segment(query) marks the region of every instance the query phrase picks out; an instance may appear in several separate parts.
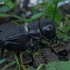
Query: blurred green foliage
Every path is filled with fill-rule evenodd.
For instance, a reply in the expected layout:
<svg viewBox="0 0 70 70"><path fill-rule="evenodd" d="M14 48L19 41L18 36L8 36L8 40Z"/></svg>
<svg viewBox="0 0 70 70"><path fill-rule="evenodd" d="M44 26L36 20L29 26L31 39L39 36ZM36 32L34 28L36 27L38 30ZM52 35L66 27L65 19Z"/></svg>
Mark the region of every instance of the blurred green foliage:
<svg viewBox="0 0 70 70"><path fill-rule="evenodd" d="M0 18L3 17L14 17L26 23L32 22L34 20L35 21L39 18L41 17L42 18L48 17L49 19L53 20L54 11L56 2L56 0L49 0L49 2L47 3L43 2L45 3L40 6L46 11L38 13L36 12L40 7L37 6L33 7L33 14L29 19L25 18L22 18L16 15L14 15L6 14L6 12L12 11L10 10L16 7L14 3L10 0L7 0L5 3L5 5L1 7L0 8ZM29 67L28 70L58 70L56 69L61 70L70 70L70 66L69 68L70 64L70 61L66 61L68 62L52 62L47 65L45 64L40 64L37 68ZM62 17L60 13L60 12L59 8L56 8L55 18L54 19L56 27L56 29L59 29L66 33L68 33L70 30L70 21L66 16L65 20L65 23L61 23ZM70 40L70 37L63 33L57 30L56 30L58 38L62 39L64 41L68 41L69 38ZM10 66L15 63L19 66L14 67L16 68L15 69L19 67L20 67L20 64L17 57L16 56L15 54L15 58L16 62L12 61L14 62L10 63ZM4 59L2 60L0 60L0 64L1 64L6 60ZM39 55L40 52L38 51L33 55ZM13 21L16 25L20 25L18 23ZM21 66L24 70L25 66L23 65L21 65ZM63 0L57 0L60 2L61 1L65 1ZM4 1L6 0L0 0L0 2L3 1ZM69 17L70 17L70 15L66 15Z"/></svg>
<svg viewBox="0 0 70 70"><path fill-rule="evenodd" d="M0 0L1 4L2 2L5 3L0 5L2 5L0 8L0 13L4 13L8 12L12 9L16 7L16 5L11 1L13 0Z"/></svg>

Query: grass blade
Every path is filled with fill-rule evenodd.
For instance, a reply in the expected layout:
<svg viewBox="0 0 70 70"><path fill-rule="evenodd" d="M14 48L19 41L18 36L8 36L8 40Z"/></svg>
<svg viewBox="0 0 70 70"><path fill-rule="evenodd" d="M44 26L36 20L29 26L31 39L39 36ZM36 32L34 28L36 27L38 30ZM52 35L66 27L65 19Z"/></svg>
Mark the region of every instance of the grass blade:
<svg viewBox="0 0 70 70"><path fill-rule="evenodd" d="M22 56L22 52L21 51L20 55L21 67L23 70L27 70L27 69L23 62Z"/></svg>
<svg viewBox="0 0 70 70"><path fill-rule="evenodd" d="M1 70L4 70L16 63L15 61L12 62L3 67Z"/></svg>

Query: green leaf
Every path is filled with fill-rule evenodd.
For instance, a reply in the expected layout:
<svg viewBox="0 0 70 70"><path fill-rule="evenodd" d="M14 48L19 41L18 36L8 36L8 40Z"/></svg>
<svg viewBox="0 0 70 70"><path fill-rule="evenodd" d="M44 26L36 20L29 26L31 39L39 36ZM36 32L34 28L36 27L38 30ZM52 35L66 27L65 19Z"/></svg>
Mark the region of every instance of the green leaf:
<svg viewBox="0 0 70 70"><path fill-rule="evenodd" d="M45 12L45 16L48 16L52 21L53 19L53 18L55 6L54 4L49 4L47 5L48 6L44 5ZM58 8L56 8L55 16L54 20L57 24L58 26L60 24L61 18L60 12Z"/></svg>
<svg viewBox="0 0 70 70"><path fill-rule="evenodd" d="M16 62L19 67L20 67L20 64L18 59L15 53L14 52Z"/></svg>
<svg viewBox="0 0 70 70"><path fill-rule="evenodd" d="M34 20L35 20L41 17L41 16L45 13L41 12L39 13L38 13L34 15L29 19Z"/></svg>
<svg viewBox="0 0 70 70"><path fill-rule="evenodd" d="M38 56L40 53L40 48L38 51L34 53L34 56Z"/></svg>
<svg viewBox="0 0 70 70"><path fill-rule="evenodd" d="M0 18L5 17L11 16L12 15L6 14L0 14Z"/></svg>
<svg viewBox="0 0 70 70"><path fill-rule="evenodd" d="M1 64L7 60L5 59L1 59L0 61L0 65Z"/></svg>
<svg viewBox="0 0 70 70"><path fill-rule="evenodd" d="M0 13L5 13L11 10L11 8L6 6L2 6L0 9Z"/></svg>
<svg viewBox="0 0 70 70"><path fill-rule="evenodd" d="M47 67L47 70L70 70L70 60L68 61L63 61L59 62L61 61L58 62L56 61L48 63L46 67Z"/></svg>
<svg viewBox="0 0 70 70"><path fill-rule="evenodd" d="M12 15L6 14L0 14L0 18L5 17L13 17L18 19L22 21L26 21L26 20L16 15Z"/></svg>
<svg viewBox="0 0 70 70"><path fill-rule="evenodd" d="M44 64L41 63L37 68L37 70L41 70L44 65Z"/></svg>
<svg viewBox="0 0 70 70"><path fill-rule="evenodd" d="M65 31L66 33L70 31L70 24L68 27L67 25L64 29L64 33Z"/></svg>
<svg viewBox="0 0 70 70"><path fill-rule="evenodd" d="M59 33L61 34L58 34L58 38L64 40L62 41L66 41L70 39L70 37L63 33Z"/></svg>
<svg viewBox="0 0 70 70"><path fill-rule="evenodd" d="M11 8L11 9L15 7L15 5L11 0L7 0L5 3L5 5Z"/></svg>
<svg viewBox="0 0 70 70"><path fill-rule="evenodd" d="M12 21L15 25L19 26L20 25L16 22L14 21Z"/></svg>

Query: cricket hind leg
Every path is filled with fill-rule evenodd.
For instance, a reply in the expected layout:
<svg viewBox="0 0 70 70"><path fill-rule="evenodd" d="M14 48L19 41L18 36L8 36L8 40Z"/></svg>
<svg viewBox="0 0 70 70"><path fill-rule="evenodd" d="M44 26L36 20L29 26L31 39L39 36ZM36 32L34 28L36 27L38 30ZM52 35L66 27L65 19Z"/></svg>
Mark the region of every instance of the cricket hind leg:
<svg viewBox="0 0 70 70"><path fill-rule="evenodd" d="M29 48L30 52L30 54L32 61L28 64L32 66L33 66L34 61L33 54L34 44L32 42L30 45L30 50Z"/></svg>

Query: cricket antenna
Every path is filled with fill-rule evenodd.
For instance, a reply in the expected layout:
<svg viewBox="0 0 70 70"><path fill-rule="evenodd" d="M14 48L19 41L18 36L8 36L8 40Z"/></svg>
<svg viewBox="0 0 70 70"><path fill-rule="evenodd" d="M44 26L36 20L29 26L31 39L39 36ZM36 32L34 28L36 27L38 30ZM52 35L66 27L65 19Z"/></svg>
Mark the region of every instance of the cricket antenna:
<svg viewBox="0 0 70 70"><path fill-rule="evenodd" d="M54 9L53 18L53 23L55 18L56 13L57 3L58 5L58 0L56 0L56 4ZM56 37L56 44L57 42L57 35Z"/></svg>
<svg viewBox="0 0 70 70"><path fill-rule="evenodd" d="M42 37L42 32L40 24L40 18L38 21L38 24L40 32L40 40Z"/></svg>
<svg viewBox="0 0 70 70"><path fill-rule="evenodd" d="M56 12L57 4L58 4L58 0L56 2L56 3L53 16L53 20L54 22Z"/></svg>

